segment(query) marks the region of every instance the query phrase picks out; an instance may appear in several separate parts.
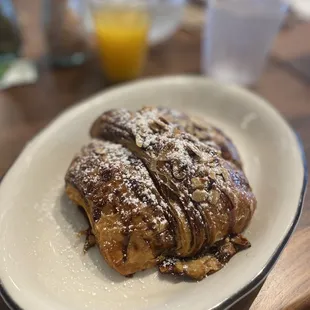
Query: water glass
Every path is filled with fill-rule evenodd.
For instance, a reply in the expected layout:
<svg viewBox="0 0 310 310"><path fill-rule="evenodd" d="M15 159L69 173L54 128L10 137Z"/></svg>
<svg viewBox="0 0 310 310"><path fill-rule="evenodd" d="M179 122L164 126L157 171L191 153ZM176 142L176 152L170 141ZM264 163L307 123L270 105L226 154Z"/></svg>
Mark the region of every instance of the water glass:
<svg viewBox="0 0 310 310"><path fill-rule="evenodd" d="M203 33L202 56L202 71L206 74L213 78L223 82L234 83L245 85L252 85L259 79L274 39L280 28L286 14L288 6L287 3L280 0L209 0L208 5L205 28Z"/></svg>

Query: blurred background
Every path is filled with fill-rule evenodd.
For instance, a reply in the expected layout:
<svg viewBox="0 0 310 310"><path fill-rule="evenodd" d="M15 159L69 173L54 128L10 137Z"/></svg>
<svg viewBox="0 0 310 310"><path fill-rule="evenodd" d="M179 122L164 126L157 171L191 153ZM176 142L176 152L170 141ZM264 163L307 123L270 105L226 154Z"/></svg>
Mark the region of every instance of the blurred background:
<svg viewBox="0 0 310 310"><path fill-rule="evenodd" d="M145 77L181 74L204 75L224 83L235 83L249 88L266 99L283 114L303 140L307 156L310 161L310 22L310 0L302 0L176 0L0 0L0 177L4 175L29 139L66 108L112 86ZM296 233L253 304L251 309L310 309L310 280L306 270L310 270L310 200L306 199L305 211ZM252 300L236 309L249 308ZM0 301L0 309L7 309Z"/></svg>
<svg viewBox="0 0 310 310"><path fill-rule="evenodd" d="M197 0L47 0L2 0L0 8L0 58L1 89L23 82L15 80L13 84L14 70L7 70L14 68L25 76L25 82L35 81L42 76L46 67L54 72L60 69L69 69L74 67L93 64L94 68L86 71L83 67L84 78L90 74L97 84L104 85L122 82L148 75L186 73L203 73L224 82L230 82L250 86L255 85L261 76L276 36L281 28L290 28L302 21L307 21L307 5L301 5L295 0L290 8L286 0L247 0L211 1Z"/></svg>

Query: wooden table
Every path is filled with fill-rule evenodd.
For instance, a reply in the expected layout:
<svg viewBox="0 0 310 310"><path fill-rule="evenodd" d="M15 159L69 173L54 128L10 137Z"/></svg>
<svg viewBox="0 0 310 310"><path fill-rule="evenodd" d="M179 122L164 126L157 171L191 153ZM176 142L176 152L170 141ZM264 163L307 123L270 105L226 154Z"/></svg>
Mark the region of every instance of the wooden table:
<svg viewBox="0 0 310 310"><path fill-rule="evenodd" d="M104 88L102 76L94 62L78 68L63 70L52 70L46 67L40 67L40 78L35 85L17 87L0 92L0 176L5 174L28 140L66 108ZM254 91L265 98L281 112L300 136L303 141L308 161L310 162L310 91L309 82L290 67L289 62L300 55L310 54L310 24L299 24L283 30L277 39L268 65L260 81ZM303 214L296 231L272 272L266 281L251 307L252 310L294 309L303 310L310 309L310 200L308 195L305 201ZM190 73L199 74L200 44L200 31L196 24L187 24L167 43L152 49L150 55L145 74L156 76L181 73ZM25 54L35 58L39 55L38 50L43 46L39 39L38 26L30 23L24 26L25 48ZM235 309L248 309L257 291L237 305ZM8 309L0 300L0 310Z"/></svg>

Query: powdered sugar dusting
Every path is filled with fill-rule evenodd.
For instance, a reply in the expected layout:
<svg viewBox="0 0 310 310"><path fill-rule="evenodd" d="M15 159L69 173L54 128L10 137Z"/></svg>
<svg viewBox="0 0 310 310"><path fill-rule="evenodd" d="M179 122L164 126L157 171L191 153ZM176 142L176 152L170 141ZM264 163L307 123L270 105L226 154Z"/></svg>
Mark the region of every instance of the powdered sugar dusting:
<svg viewBox="0 0 310 310"><path fill-rule="evenodd" d="M73 182L82 189L84 195L88 198L94 199L93 195L99 190L100 186L112 186L113 180L115 187L108 195L108 201L112 202L118 189L117 185L121 183L127 187L125 188L131 189L137 193L139 197L135 196L131 191L124 191L121 193L122 203L138 204L144 202L153 205L164 203L159 199L159 195L155 196L156 190L148 172L140 160L127 149L121 145L105 141L94 140L89 146L84 147L81 153L76 158L68 171L67 178L70 182ZM98 203L102 202L98 200Z"/></svg>
<svg viewBox="0 0 310 310"><path fill-rule="evenodd" d="M220 131L210 127L203 128L190 122L185 116L182 125L169 122L169 111L155 108L144 108L136 113L114 110L107 112L101 116L101 122L95 136L122 144L133 152L146 166L152 178L158 184L161 194L169 195L170 208L177 222L181 218L182 226L176 226L176 235L181 234L181 229L192 235L190 244L179 241L177 255L194 255L201 250L208 238L208 243L212 243L228 234L237 220L241 220L241 214L246 217L244 224L250 219L252 212L248 212L249 202L255 200L242 171L237 169L233 164L225 160L221 151L224 145L228 149L230 141L222 135ZM182 130L186 126L198 131L197 135L202 137L203 142L197 137ZM219 136L210 141L208 134L213 137ZM240 213L238 219L235 214ZM236 209L235 213L230 211ZM207 225L208 221L211 225Z"/></svg>

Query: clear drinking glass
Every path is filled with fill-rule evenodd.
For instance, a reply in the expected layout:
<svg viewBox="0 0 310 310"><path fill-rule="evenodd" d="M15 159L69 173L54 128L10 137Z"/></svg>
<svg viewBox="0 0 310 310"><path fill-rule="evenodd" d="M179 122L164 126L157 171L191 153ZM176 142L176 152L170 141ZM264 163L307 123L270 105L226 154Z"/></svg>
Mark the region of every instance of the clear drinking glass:
<svg viewBox="0 0 310 310"><path fill-rule="evenodd" d="M87 38L87 34L85 22L85 1L81 0L44 0L43 3L43 14L42 14L48 52L47 50L48 62L52 65L63 67L69 67L79 65L85 62L85 61L89 55L89 48Z"/></svg>
<svg viewBox="0 0 310 310"><path fill-rule="evenodd" d="M208 5L205 28L203 36L202 57L202 68L203 72L214 78L223 82L236 83L244 85L251 85L255 83L260 76L267 58L268 53L275 37L278 32L286 14L288 6L286 3L280 0L209 0Z"/></svg>

